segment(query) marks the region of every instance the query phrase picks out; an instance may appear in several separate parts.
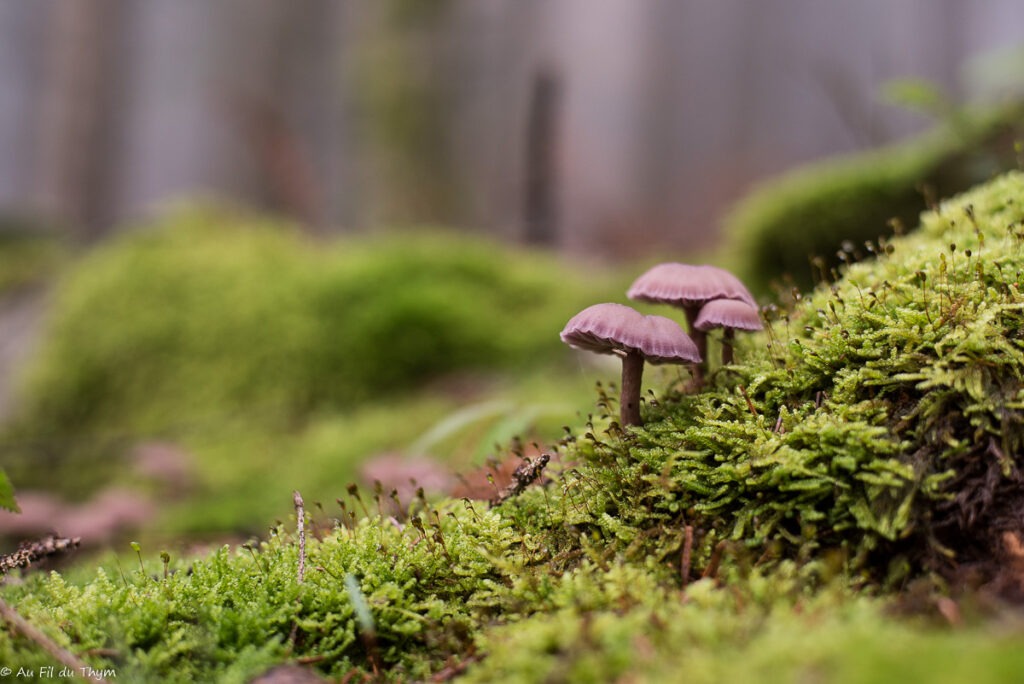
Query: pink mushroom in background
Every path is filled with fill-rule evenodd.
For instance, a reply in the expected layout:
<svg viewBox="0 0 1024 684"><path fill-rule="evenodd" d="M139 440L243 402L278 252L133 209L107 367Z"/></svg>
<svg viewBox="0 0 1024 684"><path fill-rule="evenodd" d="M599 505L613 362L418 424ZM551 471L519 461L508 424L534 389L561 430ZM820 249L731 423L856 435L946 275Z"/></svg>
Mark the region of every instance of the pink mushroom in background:
<svg viewBox="0 0 1024 684"><path fill-rule="evenodd" d="M622 374L620 404L620 421L623 426L642 424L639 406L644 362L687 364L699 363L701 358L695 344L676 322L662 316L646 316L625 305L612 303L605 303L590 306L569 320L560 336L565 343L573 347L597 353L618 355L622 360Z"/></svg>
<svg viewBox="0 0 1024 684"><path fill-rule="evenodd" d="M709 302L702 307L694 323L694 328L704 333L716 328L723 328L722 359L722 365L732 364L733 359L733 346L734 334L735 330L748 331L754 331L763 329L758 309L744 301L731 299L717 299Z"/></svg>

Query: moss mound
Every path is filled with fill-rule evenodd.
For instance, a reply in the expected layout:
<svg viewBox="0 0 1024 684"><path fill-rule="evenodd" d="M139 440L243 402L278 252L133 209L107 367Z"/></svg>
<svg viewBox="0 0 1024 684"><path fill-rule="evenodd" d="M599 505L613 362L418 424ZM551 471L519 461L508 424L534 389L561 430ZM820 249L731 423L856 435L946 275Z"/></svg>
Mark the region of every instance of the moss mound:
<svg viewBox="0 0 1024 684"><path fill-rule="evenodd" d="M726 220L726 229L729 236L729 252L741 255L740 271L753 290L767 291L771 284L785 281L806 290L844 260L866 253L864 243L915 225L930 199L950 197L1002 172L1018 167L1013 145L1024 133L1020 124L1022 105L1014 105L998 111L965 115L914 140L875 151L812 164L763 184L737 205Z"/></svg>
<svg viewBox="0 0 1024 684"><path fill-rule="evenodd" d="M749 679L753 670L779 668L783 680L851 671L868 681L887 681L897 669L922 680L995 681L1020 665L1020 632L995 637L983 626L951 636L885 618L882 600L867 597L910 580L975 566L1008 597L1020 589L1024 404L1024 175L1013 172L937 208L914 234L879 245L880 259L848 267L842 280L809 296L738 350L743 364L712 371L709 388L697 396L668 391L645 409L647 427L625 431L614 422L613 396L600 396L600 412L562 442L550 485L530 489L492 510L473 502L414 503L399 521L372 513L387 493L349 494L333 532L309 543L306 583L298 584L296 540L282 531L253 553L223 551L165 578L155 567L115 582L103 575L78 587L52 575L3 592L70 649L143 680L173 681L178 676L234 681L276 661L302 662L337 678L375 672L392 681L464 675L471 681L601 681L622 673L657 679L684 665L694 681ZM0 632L0 655L9 662L37 662L34 646ZM987 667L958 670L956 654L985 655Z"/></svg>
<svg viewBox="0 0 1024 684"><path fill-rule="evenodd" d="M101 459L142 435L177 436L206 431L230 418L286 429L313 413L349 409L364 402L406 394L442 376L460 372L507 370L564 358L564 348L548 332L562 324L565 311L584 305L586 284L549 258L449 234L412 234L389 238L313 243L276 222L225 208L185 209L92 251L71 270L58 287L46 344L27 374L21 415L11 440L30 447L21 458L61 460L91 449ZM24 474L16 468L10 472L17 484Z"/></svg>
<svg viewBox="0 0 1024 684"><path fill-rule="evenodd" d="M298 548L293 537L276 535L248 552L223 548L203 560L166 568L155 562L147 571L102 570L84 587L74 586L56 575L30 587L12 589L20 611L38 618L60 604L66 629L56 632L56 641L77 651L97 650L119 679L135 682L244 681L257 669L286 659L307 657L324 671L340 676L355 668L368 673L375 667L387 667L396 678L423 680L436 660L465 650L471 638L471 616L489 605L487 586L509 579L489 559L505 555L513 535L497 514L450 511L452 515L405 528L369 519L319 542L310 535L305 582L297 580ZM4 632L0 634L0 657L5 664L44 665L50 662ZM373 630L373 642L359 637Z"/></svg>
<svg viewBox="0 0 1024 684"><path fill-rule="evenodd" d="M678 529L689 520L703 537L702 558L724 539L760 557L833 558L849 571L892 581L927 570L952 571L974 560L995 565L1022 529L1024 494L1020 470L1024 414L1024 310L1019 273L1024 264L1024 175L1014 172L945 204L925 216L919 232L878 245L879 260L851 265L840 282L814 293L748 343L746 365L718 371L713 390L696 396L669 396L651 414L646 430L614 440L587 440L587 451L628 474L599 476L584 497L591 508L627 511L613 516L609 534L640 509L643 518L624 534L637 538L660 523ZM622 506L623 491L635 498Z"/></svg>
<svg viewBox="0 0 1024 684"><path fill-rule="evenodd" d="M249 215L209 209L182 212L94 251L60 285L48 343L28 382L28 413L64 426L156 421L170 409L190 416L264 406L289 415L323 406L347 406L364 399L406 391L443 374L466 369L503 367L555 356L562 350L546 333L570 303L581 298L580 287L546 260L476 241L439 235L407 236L392 240L347 241L327 246L309 243L283 226ZM520 322L505 332L498 323L511 319Z"/></svg>

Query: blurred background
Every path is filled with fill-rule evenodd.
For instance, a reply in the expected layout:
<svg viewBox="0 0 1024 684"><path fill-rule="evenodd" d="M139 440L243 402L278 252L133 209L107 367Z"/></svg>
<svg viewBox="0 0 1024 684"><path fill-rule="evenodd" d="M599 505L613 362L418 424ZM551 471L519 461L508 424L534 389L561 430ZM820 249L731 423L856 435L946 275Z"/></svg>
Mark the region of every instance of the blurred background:
<svg viewBox="0 0 1024 684"><path fill-rule="evenodd" d="M686 249L712 241L721 211L755 179L816 157L881 145L923 128L926 120L879 100L881 85L894 78L924 78L957 98L973 98L988 84L962 78L973 57L1021 41L1024 8L1012 0L968 4L954 0L868 0L856 3L774 0L770 3L645 1L415 0L282 2L277 0L93 0L75 3L41 0L0 5L0 204L5 211L49 218L88 238L101 237L160 202L184 195L220 195L288 215L323 230L363 230L397 223L438 224L589 252L646 253L655 245ZM525 206L533 183L551 185L532 200L550 208ZM531 225L530 216L549 211L546 225Z"/></svg>
<svg viewBox="0 0 1024 684"><path fill-rule="evenodd" d="M1014 0L864 0L860 2L700 0L378 0L374 2L249 0L40 0L0 2L0 461L18 493L22 517L0 512L0 534L11 541L56 527L106 542L128 533L168 537L256 533L288 510L291 489L302 488L326 502L344 494L347 481L380 482L385 495L413 478L446 493L472 486L472 471L512 443L552 440L593 401L593 382L615 374L569 354L556 340L562 323L589 302L619 300L638 268L662 260L710 260L735 267L766 302L782 286L810 286L813 262L908 226L927 204L1019 163L1024 53L1024 5Z"/></svg>

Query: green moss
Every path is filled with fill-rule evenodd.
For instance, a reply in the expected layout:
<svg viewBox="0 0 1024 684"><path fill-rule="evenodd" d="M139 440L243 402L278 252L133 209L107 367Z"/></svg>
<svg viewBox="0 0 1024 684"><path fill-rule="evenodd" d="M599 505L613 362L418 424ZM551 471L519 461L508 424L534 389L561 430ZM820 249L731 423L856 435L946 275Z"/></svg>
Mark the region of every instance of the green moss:
<svg viewBox="0 0 1024 684"><path fill-rule="evenodd" d="M306 584L296 582L298 553L294 539L280 531L253 556L223 550L166 579L131 575L118 583L109 573L81 586L55 576L4 589L5 597L69 648L92 657L143 680L186 676L206 680L248 675L271 662L300 659L335 677L382 667L382 678L396 682L463 670L470 681L605 681L612 679L722 681L813 678L844 682L890 681L894 672L917 680L1000 681L1021 667L1022 630L974 623L963 631L945 631L886 615L887 593L923 576L938 587L965 562L981 573L999 572L1002 535L1019 533L1024 374L1024 174L1011 173L943 205L912 235L882 245L880 259L850 266L842 280L805 298L763 333L740 344L741 365L712 371L707 390L696 396L666 390L645 408L646 427L624 431L615 422L614 392L602 390L596 414L560 444L561 468L552 468L552 481L487 512L482 503L416 501L409 517L358 520L352 511L375 508L371 494L351 495L338 516L342 525L322 541L309 540ZM35 647L0 631L0 651L12 662L35 662ZM364 638L368 629L344 580L349 573L357 581L376 634L376 647ZM684 562L688 528L694 541L690 564Z"/></svg>
<svg viewBox="0 0 1024 684"><path fill-rule="evenodd" d="M344 484L361 480L361 465L381 454L404 454L433 457L440 472L465 472L479 467L518 434L555 439L561 432L561 426L576 420L575 406L588 402L590 393L584 386L567 395L566 386L575 377L549 371L535 377L517 376L522 388L492 387L494 400L460 409L457 401L428 392L385 403L376 403L343 412L324 412L309 418L302 426L285 431L264 428L244 419L220 423L206 431L189 434L187 439L194 482L186 497L162 503L157 517L133 535L217 535L229 531L259 535L271 520L286 518L291 510L290 500L281 496L281 485L302 491L313 511L316 501L331 506ZM575 401L567 404L544 403L558 399Z"/></svg>
<svg viewBox="0 0 1024 684"><path fill-rule="evenodd" d="M290 510L290 501L280 495L280 483L303 492L311 507L316 502L331 504L345 484L359 479L359 465L375 454L400 451L451 410L451 403L440 399L418 398L382 405L375 405L339 414L324 414L310 419L300 428L284 432L258 428L246 419L218 424L214 432L192 435L188 442L194 454L190 464L194 469L194 489L187 497L161 505L158 520L148 527L162 534L218 535L227 531L262 532L268 521L285 518Z"/></svg>
<svg viewBox="0 0 1024 684"><path fill-rule="evenodd" d="M946 568L958 561L996 558L1003 533L1017 531L1013 508L1020 503L1018 455L1023 441L1024 314L1018 280L1024 260L1019 224L1024 218L1024 175L1012 173L944 205L925 218L921 231L885 245L882 259L851 266L841 281L805 299L761 336L750 337L740 357L748 363L715 373L711 390L695 396L669 394L648 415L647 429L623 434L605 416L572 449L590 462L566 496L565 522L585 525L639 555L677 550L683 523L696 526L701 563L722 539L735 547L734 553L806 559L834 555L848 573L897 580L902 574ZM671 533L649 536L666 526Z"/></svg>
<svg viewBox="0 0 1024 684"><path fill-rule="evenodd" d="M559 323L566 301L581 297L578 287L555 274L551 264L506 253L489 244L436 236L409 236L393 241L316 246L272 223L214 210L173 215L163 224L129 236L92 254L70 274L58 293L48 344L30 379L27 398L33 419L72 427L131 423L142 426L165 423L169 407L179 419L245 410L284 415L323 406L347 406L367 398L409 391L423 382L455 370L509 365L560 353L559 345L540 333ZM523 324L498 335L501 316L516 317Z"/></svg>
<svg viewBox="0 0 1024 684"><path fill-rule="evenodd" d="M223 208L181 210L92 252L71 270L58 288L45 344L27 373L22 413L8 434L10 472L18 487L34 483L32 470L45 463L47 481L75 481L74 491L87 492L109 477L112 458L135 440L154 437L201 444L223 424L247 423L256 433L288 433L313 415L350 410L367 402L412 394L434 380L455 373L506 371L564 359L564 346L548 333L564 323L566 312L584 306L591 286L547 257L450 235L428 233L317 244L275 222ZM71 469L64 477L51 477L65 464Z"/></svg>
<svg viewBox="0 0 1024 684"><path fill-rule="evenodd" d="M298 550L293 537L276 535L251 552L222 548L205 559L177 566L166 578L156 566L148 569L154 575L102 571L85 586L73 586L55 574L9 590L21 613L40 626L66 648L108 654L90 659L96 668L112 667L123 680L160 682L221 681L229 670L245 668L247 675L271 662L303 657L317 663L324 672L339 677L356 668L369 672L372 660L389 670L392 678L423 679L431 664L465 648L471 637L471 616L486 613L507 576L490 559L507 555L514 533L498 515L458 504L422 516L401 528L379 518L341 529L322 540L308 538L305 582L297 580ZM33 646L0 632L0 650L7 663L36 663ZM362 598L371 610L373 642L367 641L367 626L361 626L345 577L354 576Z"/></svg>
<svg viewBox="0 0 1024 684"><path fill-rule="evenodd" d="M8 511L18 512L18 507L14 498L13 489L9 479L2 469L0 472L0 507Z"/></svg>
<svg viewBox="0 0 1024 684"><path fill-rule="evenodd" d="M566 608L540 613L524 621L489 631L482 640L489 657L468 672L466 682L608 682L625 678L639 682L789 682L806 680L832 682L888 682L895 681L992 682L1010 681L1024 662L1020 651L1021 635L980 626L958 631L897 621L885 614L882 603L873 599L843 597L831 591L815 597L783 594L771 596L740 588L721 592L705 580L684 593L660 592L620 607L589 610Z"/></svg>
<svg viewBox="0 0 1024 684"><path fill-rule="evenodd" d="M946 198L1018 165L1013 152L1013 141L1023 135L1019 124L1021 107L1017 105L998 110L964 115L916 139L882 149L812 164L761 185L734 208L727 220L728 253L736 255L738 271L754 290L767 291L770 285L789 283L805 290L828 275L828 271L841 263L836 253L846 249L850 258L855 254L867 254L865 243L893 233L892 221L905 230L914 227L929 198Z"/></svg>

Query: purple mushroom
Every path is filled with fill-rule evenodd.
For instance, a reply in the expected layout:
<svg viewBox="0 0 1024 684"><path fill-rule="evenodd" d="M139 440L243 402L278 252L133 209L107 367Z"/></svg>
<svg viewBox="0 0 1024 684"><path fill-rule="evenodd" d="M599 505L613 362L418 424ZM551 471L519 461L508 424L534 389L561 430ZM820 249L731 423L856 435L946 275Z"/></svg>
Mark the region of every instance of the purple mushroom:
<svg viewBox="0 0 1024 684"><path fill-rule="evenodd" d="M694 328L704 333L715 328L723 328L722 364L727 365L733 362L733 342L735 330L754 331L763 329L758 309L747 302L735 299L717 299L709 302L702 307L694 323Z"/></svg>
<svg viewBox="0 0 1024 684"><path fill-rule="evenodd" d="M690 332L702 358L706 358L706 334L694 325L702 307L711 300L725 299L740 300L756 308L756 301L740 280L726 270L711 265L691 265L679 263L665 263L654 266L637 278L627 292L628 298L639 301L667 304L683 309Z"/></svg>
<svg viewBox="0 0 1024 684"><path fill-rule="evenodd" d="M560 336L562 341L573 347L597 353L619 355L622 359L622 373L620 407L620 421L623 426L642 424L639 407L644 360L654 364L669 363L699 363L701 359L695 344L676 322L662 316L645 316L627 306L611 302L590 306L569 320Z"/></svg>

